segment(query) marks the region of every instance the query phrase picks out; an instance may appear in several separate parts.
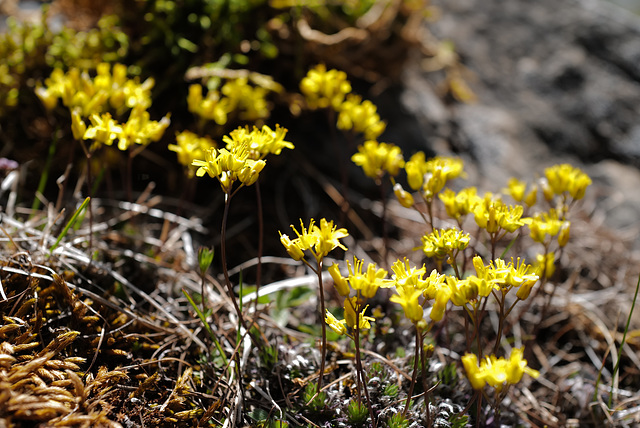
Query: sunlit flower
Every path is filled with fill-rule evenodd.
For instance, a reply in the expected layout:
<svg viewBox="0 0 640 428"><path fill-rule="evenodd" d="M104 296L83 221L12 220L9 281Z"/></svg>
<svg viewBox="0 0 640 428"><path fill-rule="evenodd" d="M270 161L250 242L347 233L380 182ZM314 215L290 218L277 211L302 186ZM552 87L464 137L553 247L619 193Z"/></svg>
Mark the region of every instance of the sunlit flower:
<svg viewBox="0 0 640 428"><path fill-rule="evenodd" d="M511 353L509 359L498 358L494 355L490 355L482 359L479 364L475 354L465 354L461 359L468 378L471 384L474 389L482 389L487 383L499 392L505 387L518 383L522 378L525 373L535 378L539 377L539 372L527 367L527 361L522 358L523 354L523 348L514 348Z"/></svg>
<svg viewBox="0 0 640 428"><path fill-rule="evenodd" d="M482 200L477 194L477 191L475 187L469 187L471 188L466 188L457 193L450 189L445 189L438 195L439 199L443 202L448 215L454 219L459 220L473 210L474 206Z"/></svg>
<svg viewBox="0 0 640 428"><path fill-rule="evenodd" d="M367 176L375 179L379 179L386 172L393 176L397 175L400 169L404 164L401 150L397 145L385 143L380 143L374 140L369 140L358 147L358 152L352 156L351 160L357 165L362 167Z"/></svg>
<svg viewBox="0 0 640 428"><path fill-rule="evenodd" d="M412 207L415 203L414 198L412 194L403 189L402 185L399 183L395 183L393 187L394 193L399 202L403 207L408 208Z"/></svg>
<svg viewBox="0 0 640 428"><path fill-rule="evenodd" d="M338 320L328 309L326 312L325 321L333 331L334 330L337 334L342 335L347 334L346 321L344 320Z"/></svg>
<svg viewBox="0 0 640 428"><path fill-rule="evenodd" d="M339 240L349 235L345 228L337 228L332 222L322 218L320 221L320 226L315 225L315 220L311 219L308 227L305 227L303 222L300 219L301 228L300 233L292 224L291 227L297 236L295 240L290 240L287 235L281 234L281 241L291 256L296 260L302 260L304 251L309 250L318 261L322 260L329 252L338 247L346 251L347 249Z"/></svg>
<svg viewBox="0 0 640 428"><path fill-rule="evenodd" d="M569 164L560 164L545 169L545 175L548 185L555 195L560 195L566 192L575 200L583 198L585 193L586 189L592 182L588 175L578 168L576 168Z"/></svg>
<svg viewBox="0 0 640 428"><path fill-rule="evenodd" d="M334 282L334 286L338 292L342 296L347 296L350 294L350 290L349 285L347 279L342 276L339 270L339 265L335 263L330 266L328 270Z"/></svg>
<svg viewBox="0 0 640 428"><path fill-rule="evenodd" d="M377 107L371 101L367 100L362 101L362 97L348 93L346 100L340 105L337 123L337 128L341 130L351 130L355 132L364 134L365 139L370 140L377 139L384 131L387 125L380 118L377 112Z"/></svg>
<svg viewBox="0 0 640 428"><path fill-rule="evenodd" d="M98 143L106 145L112 145L113 142L120 137L123 129L111 116L108 112L101 115L94 114L90 118L91 125L87 129L84 134L84 139L91 139Z"/></svg>
<svg viewBox="0 0 640 428"><path fill-rule="evenodd" d="M369 263L365 272L363 272L363 267L364 261L354 257L354 261L353 266L348 260L347 263L349 271L348 281L352 289L357 291L361 297L368 298L373 298L380 287L387 288L392 285L386 279L387 271L381 268L377 268L375 264Z"/></svg>
<svg viewBox="0 0 640 428"><path fill-rule="evenodd" d="M422 296L422 290L409 286L401 286L396 288L397 294L392 295L389 300L402 306L406 317L410 320L415 323L423 319L423 308L419 301L419 297Z"/></svg>
<svg viewBox="0 0 640 428"><path fill-rule="evenodd" d="M436 229L431 233L427 234L422 237L422 249L426 256L442 259L457 254L457 252L463 250L468 246L470 238L469 234L459 230L450 228L451 229Z"/></svg>
<svg viewBox="0 0 640 428"><path fill-rule="evenodd" d="M209 149L215 147L215 143L208 137L200 137L195 133L188 131L184 131L176 135L176 140L177 144L169 144L168 149L177 153L178 162L183 165L189 167L191 177L195 172L192 166L193 161L196 159L205 159L205 152Z"/></svg>
<svg viewBox="0 0 640 428"><path fill-rule="evenodd" d="M306 76L301 80L300 89L306 99L307 103L311 109L325 108L330 107L338 111L346 95L351 92L351 87L350 83L347 79L346 73L333 69L327 70L325 64L320 64L309 70Z"/></svg>

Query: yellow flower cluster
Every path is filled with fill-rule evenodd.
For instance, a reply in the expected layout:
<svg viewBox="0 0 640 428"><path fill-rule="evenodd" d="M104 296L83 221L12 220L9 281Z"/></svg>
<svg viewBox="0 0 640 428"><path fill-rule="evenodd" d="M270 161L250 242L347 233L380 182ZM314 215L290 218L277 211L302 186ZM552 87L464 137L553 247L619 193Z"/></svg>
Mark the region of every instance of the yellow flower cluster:
<svg viewBox="0 0 640 428"><path fill-rule="evenodd" d="M127 67L122 64L114 64L112 69L109 63L99 63L96 69L96 76L92 79L88 72L73 68L66 73L56 67L45 81L45 87L40 86L36 88L36 93L46 108L52 110L56 106L59 99L70 111L77 111L83 117L89 117L94 114L100 114L112 110L119 115L128 109L138 108L140 112L146 110L151 104L151 90L155 84L153 78L149 78L141 83L138 78L131 79L127 78Z"/></svg>
<svg viewBox="0 0 640 428"><path fill-rule="evenodd" d="M546 199L551 200L554 194L556 195L569 194L574 200L583 199L586 189L592 182L588 175L578 168L576 168L569 164L560 164L545 169L545 175L546 179L543 183L543 191Z"/></svg>
<svg viewBox="0 0 640 428"><path fill-rule="evenodd" d="M308 105L312 109L321 109L331 107L334 111L339 111L346 95L350 93L352 89L345 72L334 69L327 70L325 64L319 64L314 68L309 70L307 74L300 82L300 90L305 97Z"/></svg>
<svg viewBox="0 0 640 428"><path fill-rule="evenodd" d="M347 230L343 228L338 228L334 226L333 221L328 221L322 217L319 227L312 218L307 229L300 219L301 229L299 233L293 225L290 226L298 237L292 240L285 234L280 233L280 239L287 252L293 259L298 261L304 259L304 252L308 250L311 252L316 260L322 260L329 252L338 247L346 251L347 249L339 240L348 236Z"/></svg>
<svg viewBox="0 0 640 428"><path fill-rule="evenodd" d="M426 160L424 152L416 152L405 165L407 175L407 181L409 185L414 191L421 190L426 200L432 200L435 195L443 189L447 181L458 177L463 174L463 163L461 159L449 157L439 156Z"/></svg>
<svg viewBox="0 0 640 428"><path fill-rule="evenodd" d="M93 140L91 151L102 145L111 145L117 140L119 150L126 151L133 145L145 146L160 139L170 123L169 114L158 121L151 120L147 109L151 104L151 90L155 82L151 77L140 83L138 78L132 79L127 78L127 67L122 64L114 64L112 69L109 63L101 63L97 66L95 78L91 78L88 72L73 68L66 73L57 68L53 70L49 78L45 80L46 87L36 87L36 93L47 109L54 109L59 99L71 112L73 137L78 140ZM114 119L109 111L113 111L120 116L129 109L131 110L126 122L120 123ZM85 123L84 118L89 118L89 124Z"/></svg>
<svg viewBox="0 0 640 428"><path fill-rule="evenodd" d="M535 241L546 245L550 244L548 239L558 235L558 243L561 248L566 245L568 241L570 233L570 222L566 220L561 219L556 209L550 209L549 212L535 214L532 218L527 219L528 226L530 230L531 238Z"/></svg>
<svg viewBox="0 0 640 428"><path fill-rule="evenodd" d="M188 131L184 131L176 135L176 140L177 144L169 144L168 149L177 153L178 161L181 164L188 167L189 175L193 176L195 172L195 167L192 165L194 160L205 158L205 152L211 148L216 147L215 142L208 137L200 137L195 133Z"/></svg>
<svg viewBox="0 0 640 428"><path fill-rule="evenodd" d="M196 174L200 178L206 174L213 178L217 178L221 186L224 193L229 194L231 193L234 183L238 181L243 185L248 186L253 184L257 181L259 174L266 164L266 161L249 159L249 145L247 140L235 145L231 149L223 148L222 149L210 148L205 151L205 160L197 159L193 160L192 165L198 167Z"/></svg>
<svg viewBox="0 0 640 428"><path fill-rule="evenodd" d="M380 118L377 112L377 107L369 100L362 100L362 97L350 93L340 107L337 122L337 128L344 131L352 130L355 132L364 134L365 139L375 139L384 132L386 125Z"/></svg>
<svg viewBox="0 0 640 428"><path fill-rule="evenodd" d="M219 90L209 90L205 97L203 93L203 87L199 84L192 84L189 88L187 102L189 111L207 120L212 120L219 125L223 125L227 123L230 114L234 112L238 113L238 119L245 121L257 121L269 117L270 111L266 97L271 89L260 86L252 86L245 76L227 80Z"/></svg>
<svg viewBox="0 0 640 428"><path fill-rule="evenodd" d="M384 131L387 125L380 118L377 112L377 107L370 100L364 100L359 96L351 94L352 87L345 72L333 69L327 70L325 64L320 64L308 71L307 75L301 80L300 89L306 100L307 105L312 109L330 108L338 113L337 128L346 131L352 130L357 133L363 133L366 140L376 140Z"/></svg>
<svg viewBox="0 0 640 428"><path fill-rule="evenodd" d="M437 229L430 233L423 236L422 239L422 249L427 257L433 257L438 259L442 259L447 256L453 258L458 252L467 248L470 240L470 235L459 230L450 228L451 229Z"/></svg>
<svg viewBox="0 0 640 428"><path fill-rule="evenodd" d="M515 201L519 202L523 202L530 207L536 204L537 199L537 195L538 187L536 184L533 184L527 193L527 185L526 183L515 178L510 178L507 185L505 192L509 194Z"/></svg>
<svg viewBox="0 0 640 428"><path fill-rule="evenodd" d="M508 206L499 199L493 198L491 194L486 194L484 199L474 205L473 212L477 225L491 234L497 234L502 230L508 232L513 232L525 224L525 220L521 218L524 212L522 205Z"/></svg>
<svg viewBox="0 0 640 428"><path fill-rule="evenodd" d="M256 182L260 173L266 164L265 157L271 153L279 155L283 148L294 149L293 144L284 140L287 130L277 125L275 131L265 125L260 129L255 127L250 131L248 127L240 127L222 137L227 147L220 149L211 146L204 151L204 159L200 158L193 159L191 164L197 168L196 175L200 177L206 174L213 178L218 179L224 192L230 194L234 183L238 181L243 185L248 186ZM195 151L198 146L193 146Z"/></svg>
<svg viewBox="0 0 640 428"><path fill-rule="evenodd" d="M404 159L400 148L393 144L383 143L373 140L369 140L358 147L358 152L353 155L351 159L355 164L362 167L367 176L377 180L381 178L385 172L392 176L396 176L401 168L404 166Z"/></svg>
<svg viewBox="0 0 640 428"><path fill-rule="evenodd" d="M343 277L340 272L337 264L333 264L328 270L333 279L335 288L341 296L345 297L343 305L344 311L344 320L338 320L331 312L327 310L325 320L330 327L339 334L348 334L347 327L355 330L357 322L357 328L362 330L371 328L370 322L376 320L372 317L369 317L364 315L368 306L366 300L374 297L380 287L387 288L392 285L385 279L387 275L387 271L381 268L377 268L375 264L368 264L366 271L363 271L363 263L365 262L354 257L354 261L353 266L348 260L347 262L349 273L348 277ZM352 289L356 292L354 296L350 296Z"/></svg>
<svg viewBox="0 0 640 428"><path fill-rule="evenodd" d="M455 220L460 221L468 214L472 212L476 204L483 200L477 194L477 190L474 186L469 188L466 188L457 193L448 188L444 189L438 196L443 203L446 211L449 216Z"/></svg>
<svg viewBox="0 0 640 428"><path fill-rule="evenodd" d="M506 386L519 383L525 373L534 378L539 377L539 372L527 367L527 362L523 357L523 348L514 348L511 352L509 359L498 358L494 355L489 355L478 364L478 357L474 354L465 354L462 358L462 362L472 387L477 390L482 389L487 384L493 387L499 392Z"/></svg>
<svg viewBox="0 0 640 428"><path fill-rule="evenodd" d="M133 145L145 146L151 142L159 141L170 123L168 115L157 121L150 120L149 113L140 106L136 106L131 111L127 122L119 123L111 117L111 113L93 114L89 117L90 122L88 126L76 111L72 111L72 130L74 137L79 140L93 140L91 151L102 145L110 146L118 139L117 146L119 150L126 151Z"/></svg>
<svg viewBox="0 0 640 428"><path fill-rule="evenodd" d="M276 129L272 130L269 126L265 125L260 129L254 126L250 132L249 127L240 127L230 133L229 136L224 136L222 141L226 143L228 149L244 141L248 142L250 152L249 157L253 159L261 159L270 154L279 155L284 148L293 149L294 145L290 142L284 140L287 130L276 124Z"/></svg>
<svg viewBox="0 0 640 428"><path fill-rule="evenodd" d="M427 300L434 300L429 317L434 321L439 321L443 318L446 307L450 297L444 275L439 274L435 269L425 279L426 271L425 264L421 268L411 267L408 260L405 257L404 261L397 260L392 267L392 271L394 272L393 281L397 294L391 296L390 301L400 304L403 308L406 317L415 324L419 323L423 318L423 308ZM423 296L423 303L419 302Z"/></svg>

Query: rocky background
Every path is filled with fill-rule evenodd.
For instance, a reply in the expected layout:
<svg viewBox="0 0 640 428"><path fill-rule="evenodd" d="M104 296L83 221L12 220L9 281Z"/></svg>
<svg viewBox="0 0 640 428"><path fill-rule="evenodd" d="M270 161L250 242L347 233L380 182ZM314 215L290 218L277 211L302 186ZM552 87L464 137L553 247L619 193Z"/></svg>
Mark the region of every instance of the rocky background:
<svg viewBox="0 0 640 428"><path fill-rule="evenodd" d="M594 180L590 201L584 203L603 224L619 232L619 239L640 250L639 228L640 224L640 63L640 17L611 3L594 0L509 0L440 0L433 2L442 10L439 19L429 25L429 30L439 39L452 41L464 67L463 76L478 97L475 103L465 104L442 101L437 86L428 79L423 60L417 59L405 70L402 98L405 112L416 121L402 132L425 135L433 151L453 151L464 157L472 175L490 190L499 190L511 175L532 180L551 164L569 162L584 169Z"/></svg>

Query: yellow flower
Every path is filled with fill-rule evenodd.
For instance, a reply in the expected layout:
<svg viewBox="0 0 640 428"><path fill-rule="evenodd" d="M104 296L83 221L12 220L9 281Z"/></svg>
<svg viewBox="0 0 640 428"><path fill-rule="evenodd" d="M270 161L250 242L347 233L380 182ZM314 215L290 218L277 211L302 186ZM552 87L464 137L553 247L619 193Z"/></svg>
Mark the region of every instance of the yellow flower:
<svg viewBox="0 0 640 428"><path fill-rule="evenodd" d="M462 362L469 380L474 389L481 389L487 384L493 387L499 392L506 386L518 383L526 373L535 378L539 377L539 372L527 367L527 361L522 358L523 354L523 348L514 348L508 360L501 357L499 359L494 355L490 355L481 360L479 366L476 354L465 354L462 358Z"/></svg>
<svg viewBox="0 0 640 428"><path fill-rule="evenodd" d="M389 300L392 302L400 304L403 308L406 317L414 323L416 323L422 319L423 315L423 308L419 302L419 298L422 294L422 290L409 286L396 287L397 294L391 296Z"/></svg>
<svg viewBox="0 0 640 428"><path fill-rule="evenodd" d="M560 232L565 222L559 218L558 212L554 209L550 209L549 213L540 213L535 215L527 221L531 238L535 241L545 244L547 240L547 237L554 237ZM568 239L568 236L563 236L563 239Z"/></svg>
<svg viewBox="0 0 640 428"><path fill-rule="evenodd" d="M462 190L456 194L453 190L447 188L438 195L439 199L443 202L448 215L454 219L458 220L460 219L472 211L476 204L483 200L477 195L477 191L475 187L470 187Z"/></svg>
<svg viewBox="0 0 640 428"><path fill-rule="evenodd" d="M437 322L442 320L446 309L447 304L451 298L451 289L446 286L438 286L435 293L435 300L431 308L430 317L432 320ZM444 275L442 275L444 281Z"/></svg>
<svg viewBox="0 0 640 428"><path fill-rule="evenodd" d="M307 74L302 80L300 84L300 89L306 99L307 103L311 109L325 108L331 107L338 112L346 94L351 93L351 87L350 83L347 79L346 73L333 69L327 71L325 64L319 64L314 68L309 70Z"/></svg>
<svg viewBox="0 0 640 428"><path fill-rule="evenodd" d="M73 109L71 113L72 123L71 127L73 136L77 140L83 140L87 127L85 123L80 116L77 110Z"/></svg>
<svg viewBox="0 0 640 428"><path fill-rule="evenodd" d="M585 193L586 189L592 182L588 175L578 168L575 168L569 164L560 164L545 169L545 175L548 185L555 195L560 195L566 192L575 200L583 198Z"/></svg>
<svg viewBox="0 0 640 428"><path fill-rule="evenodd" d="M353 130L354 132L363 133L367 140L372 140L378 138L384 131L387 125L380 118L377 112L377 107L369 100L362 101L360 96L349 94L344 102L340 105L337 123L337 128L341 130Z"/></svg>
<svg viewBox="0 0 640 428"><path fill-rule="evenodd" d="M435 229L432 233L424 235L422 238L422 249L426 256L441 259L445 257L451 257L460 250L464 250L469 245L470 235L459 230L450 228L451 229Z"/></svg>
<svg viewBox="0 0 640 428"><path fill-rule="evenodd" d="M401 149L394 144L380 143L374 140L369 140L358 147L358 153L354 154L351 159L355 164L362 167L367 176L375 179L379 179L386 172L393 176L397 175L400 169L404 164Z"/></svg>
<svg viewBox="0 0 640 428"><path fill-rule="evenodd" d="M183 165L189 167L190 175L194 175L194 169L192 168L192 164L195 159L203 159L205 156L205 152L209 149L215 147L215 143L208 137L200 137L195 133L188 131L184 131L176 135L176 140L177 144L169 144L168 149L177 153L178 162Z"/></svg>
<svg viewBox="0 0 640 428"><path fill-rule="evenodd" d="M339 240L349 235L347 230L343 228L338 229L332 222L322 218L320 222L320 227L318 227L312 218L307 229L300 219L301 229L299 233L292 224L291 227L298 237L291 242L287 236L286 242L282 240L286 235L281 235L281 240L283 244L291 256L296 260L301 260L300 252L292 249L293 253L289 252L292 245L303 252L309 249L318 262L322 260L329 252L338 247L346 251L347 249Z"/></svg>
<svg viewBox="0 0 640 428"><path fill-rule="evenodd" d="M230 111L229 100L225 98L221 99L219 92L215 91L209 91L206 98L203 99L202 86L198 84L191 84L189 88L187 100L189 112L193 113L205 119L215 121L216 124L223 125L227 123L227 116Z"/></svg>
<svg viewBox="0 0 640 428"><path fill-rule="evenodd" d="M342 335L347 334L346 321L344 320L338 320L328 309L326 312L325 321L333 331L334 330L337 334Z"/></svg>
<svg viewBox="0 0 640 428"><path fill-rule="evenodd" d="M486 384L484 378L484 374L478 365L478 360L476 354L466 353L461 359L467 375L472 387L477 390L482 389Z"/></svg>
<svg viewBox="0 0 640 428"><path fill-rule="evenodd" d="M227 112L237 111L241 120L250 121L254 121L269 117L270 111L266 98L269 91L265 88L261 87L256 87L249 85L247 77L239 77L241 78L230 79L225 82L221 89L222 94L227 98L226 106Z"/></svg>
<svg viewBox="0 0 640 428"><path fill-rule="evenodd" d="M335 263L330 266L328 270L334 282L334 286L340 295L344 297L350 295L350 290L347 279L343 277L340 273L338 264Z"/></svg>
<svg viewBox="0 0 640 428"><path fill-rule="evenodd" d="M400 204L405 208L409 208L413 206L415 202L412 194L408 192L403 189L401 183L395 183L393 187L394 193Z"/></svg>
<svg viewBox="0 0 640 428"><path fill-rule="evenodd" d="M427 201L431 201L436 194L442 190L447 182L463 174L463 161L457 158L438 156L427 161L423 152L416 152L405 165L405 169L409 186L414 190L422 189L423 196Z"/></svg>
<svg viewBox="0 0 640 428"><path fill-rule="evenodd" d="M391 287L391 283L385 279L387 271L381 268L377 269L375 264L369 264L365 273L362 271L364 261L354 257L354 262L353 267L349 261L347 261L349 272L348 280L352 289L358 291L360 295L365 298L373 298L380 287L387 288Z"/></svg>
<svg viewBox="0 0 640 428"><path fill-rule="evenodd" d="M517 295L521 300L525 300L529 295L532 288L540 277L532 267L518 257L515 264L513 259L508 263L501 259L497 259L490 264L488 272L490 272L489 277L495 278L495 282L508 291L512 288L519 288Z"/></svg>
<svg viewBox="0 0 640 428"><path fill-rule="evenodd" d="M105 113L101 115L94 114L90 118L91 126L88 127L84 134L84 139L91 139L100 144L111 145L115 140L119 138L123 128L113 119L109 113Z"/></svg>
<svg viewBox="0 0 640 428"><path fill-rule="evenodd" d="M286 128L283 128L276 124L276 129L274 130L264 124L259 131L255 126L250 135L251 139L250 146L250 150L255 151L261 155L272 154L279 155L283 148L293 149L294 145L290 142L284 140L287 130Z"/></svg>
<svg viewBox="0 0 640 428"><path fill-rule="evenodd" d="M539 254L536 256L536 260L533 266L533 271L541 277L550 278L554 274L555 270L555 252L549 252L545 254Z"/></svg>
<svg viewBox="0 0 640 428"><path fill-rule="evenodd" d="M427 287L427 281L423 278L426 273L426 268L424 264L421 268L411 267L408 259L404 257L404 261L398 260L392 265L391 269L394 273L393 280L394 285L398 288L410 287L423 290Z"/></svg>
<svg viewBox="0 0 640 428"><path fill-rule="evenodd" d="M490 194L487 194L482 202L477 203L474 207L473 211L475 220L479 227L485 229L492 234L497 234L501 229L509 232L513 232L525 224L525 222L522 218L524 209L521 205L511 206L507 206L499 199L493 199Z"/></svg>
<svg viewBox="0 0 640 428"><path fill-rule="evenodd" d="M521 181L514 177L509 179L507 186L509 186L505 190L514 200L518 202L522 202L524 198L526 187L527 186L525 182Z"/></svg>
<svg viewBox="0 0 640 428"><path fill-rule="evenodd" d="M292 259L299 261L304 257L304 250L300 246L297 240L292 241L288 236L288 235L280 233L280 238L281 242Z"/></svg>
<svg viewBox="0 0 640 428"><path fill-rule="evenodd" d="M346 322L346 325L353 329L357 328L356 327L356 312L358 315L358 327L360 330L371 329L370 321L375 321L375 318L366 316L364 316L364 312L367 310L368 305L363 308L361 306L358 302L358 298L355 296L350 298L346 298L344 302L344 318Z"/></svg>
<svg viewBox="0 0 640 428"><path fill-rule="evenodd" d="M514 384L519 383L525 373L534 378L539 378L539 371L527 367L527 360L523 359L523 348L514 348L511 352L506 370L506 382L509 384Z"/></svg>
<svg viewBox="0 0 640 428"><path fill-rule="evenodd" d="M321 259L334 249L338 247L345 251L348 250L339 240L348 236L348 231L344 228L338 228L333 223L333 221L327 221L324 217L320 221L320 227L314 227L314 233L317 238L314 250L314 252L316 259Z"/></svg>
<svg viewBox="0 0 640 428"><path fill-rule="evenodd" d="M119 137L118 148L122 151L126 151L132 144L146 145L153 141L158 141L162 136L164 132L169 125L170 121L168 116L163 117L160 121L153 121L149 120L149 113L140 106L136 106L132 109L128 121L122 125L123 130Z"/></svg>
<svg viewBox="0 0 640 428"><path fill-rule="evenodd" d="M250 142L246 139L234 145L229 149L224 148L218 150L214 148L208 149L203 160L197 159L192 162L192 165L199 167L195 174L200 177L207 173L212 177L218 178L222 188L225 193L230 193L233 185L236 181L240 181L244 185L248 186L253 184L257 181L259 174L267 163L263 160L259 160L249 159L249 154L248 147Z"/></svg>

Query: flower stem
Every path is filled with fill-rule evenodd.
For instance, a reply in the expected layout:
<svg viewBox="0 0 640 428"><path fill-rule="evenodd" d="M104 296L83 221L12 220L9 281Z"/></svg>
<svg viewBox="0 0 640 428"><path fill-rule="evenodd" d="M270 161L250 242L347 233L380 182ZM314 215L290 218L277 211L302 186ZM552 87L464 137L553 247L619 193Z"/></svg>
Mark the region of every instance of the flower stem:
<svg viewBox="0 0 640 428"><path fill-rule="evenodd" d="M408 394L404 409L402 414L405 418L410 405L411 399L416 381L417 377L418 365L419 358L420 334L419 330L416 325L415 331L416 329L416 335L414 360L414 364L412 377Z"/></svg>
<svg viewBox="0 0 640 428"><path fill-rule="evenodd" d="M228 193L225 196L225 202L221 230L221 262L228 295L233 304L241 324L244 329L248 332L248 329L234 293L233 287L231 283L227 267L226 254L226 228L230 203L232 195Z"/></svg>
<svg viewBox="0 0 640 428"><path fill-rule="evenodd" d="M325 367L326 353L327 349L326 336L326 322L324 321L324 317L326 312L324 298L324 294L322 276L322 259L318 259L316 273L318 277L319 290L320 298L320 320L322 335L321 352L320 371L318 379L317 388L318 395L321 391L322 383Z"/></svg>

